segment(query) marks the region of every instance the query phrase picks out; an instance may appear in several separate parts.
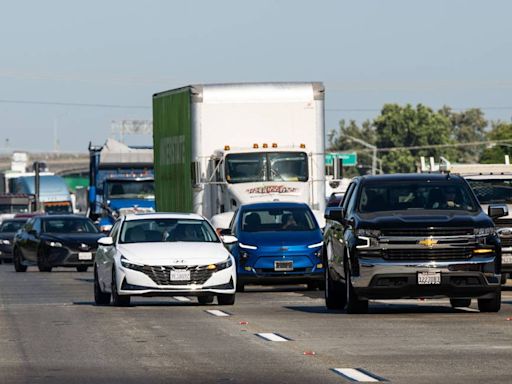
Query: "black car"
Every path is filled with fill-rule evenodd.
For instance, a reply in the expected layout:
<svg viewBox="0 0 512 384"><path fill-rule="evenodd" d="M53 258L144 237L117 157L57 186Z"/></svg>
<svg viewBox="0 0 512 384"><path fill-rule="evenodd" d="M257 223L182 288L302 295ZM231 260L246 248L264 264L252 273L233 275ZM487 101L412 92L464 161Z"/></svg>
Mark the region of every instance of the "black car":
<svg viewBox="0 0 512 384"><path fill-rule="evenodd" d="M0 229L0 261L12 261L12 246L15 234L18 230L22 228L25 223L26 223L27 219L7 219L1 222Z"/></svg>
<svg viewBox="0 0 512 384"><path fill-rule="evenodd" d="M501 300L501 246L492 218L504 216L508 211L505 205L489 205L489 216L483 212L468 183L459 176L436 174L398 174L391 175L357 177L352 181L340 206L333 208L327 208L325 216L329 223L325 234L323 253L326 270L326 282L325 299L328 308L346 308L349 313L368 312L368 299L395 299L445 296L449 298L453 307L465 307L471 305L471 298L477 298L480 312L499 312Z"/></svg>
<svg viewBox="0 0 512 384"><path fill-rule="evenodd" d="M61 266L66 267L75 267L80 272L86 272L88 267L93 265L94 259L97 248L97 240L104 236L89 218L77 215L50 215L46 216L37 216L28 220L23 229L16 233L13 246L13 261L16 272L25 272L28 266L36 264L41 272L50 272L53 267Z"/></svg>

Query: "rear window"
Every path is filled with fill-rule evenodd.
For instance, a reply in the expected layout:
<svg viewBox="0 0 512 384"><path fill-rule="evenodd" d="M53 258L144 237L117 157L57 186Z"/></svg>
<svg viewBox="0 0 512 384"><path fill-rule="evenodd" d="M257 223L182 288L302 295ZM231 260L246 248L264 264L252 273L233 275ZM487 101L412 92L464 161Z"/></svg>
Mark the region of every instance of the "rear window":
<svg viewBox="0 0 512 384"><path fill-rule="evenodd" d="M424 210L461 210L474 212L479 209L479 205L475 200L466 184L460 183L443 183L423 182L413 182L401 183L397 182L384 184L368 183L364 185L359 196L358 211L362 213L367 213L383 211Z"/></svg>
<svg viewBox="0 0 512 384"><path fill-rule="evenodd" d="M255 232L276 231L280 232L287 231L309 231L319 229L312 212L306 208L299 207L295 208L279 208L248 210L242 213L242 231L247 232Z"/></svg>

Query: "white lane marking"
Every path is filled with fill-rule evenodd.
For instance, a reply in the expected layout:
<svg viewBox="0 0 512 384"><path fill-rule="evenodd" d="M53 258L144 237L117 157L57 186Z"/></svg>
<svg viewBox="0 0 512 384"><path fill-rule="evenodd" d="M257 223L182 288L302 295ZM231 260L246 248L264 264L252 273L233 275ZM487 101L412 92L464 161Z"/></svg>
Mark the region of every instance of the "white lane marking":
<svg viewBox="0 0 512 384"><path fill-rule="evenodd" d="M473 308L467 307L454 307L454 309L460 310L468 312L481 312L478 310Z"/></svg>
<svg viewBox="0 0 512 384"><path fill-rule="evenodd" d="M221 317L227 317L231 316L231 315L227 313L220 310L207 310L204 312L206 312L214 316Z"/></svg>
<svg viewBox="0 0 512 384"><path fill-rule="evenodd" d="M189 302L192 300L188 298L183 296L174 296L173 298L178 301L183 302Z"/></svg>
<svg viewBox="0 0 512 384"><path fill-rule="evenodd" d="M368 373L359 368L358 369L350 368L334 368L333 371L342 376L352 381L359 382L377 382L384 381L372 376Z"/></svg>
<svg viewBox="0 0 512 384"><path fill-rule="evenodd" d="M257 333L256 335L266 340L276 342L285 342L291 340L278 334L274 333Z"/></svg>

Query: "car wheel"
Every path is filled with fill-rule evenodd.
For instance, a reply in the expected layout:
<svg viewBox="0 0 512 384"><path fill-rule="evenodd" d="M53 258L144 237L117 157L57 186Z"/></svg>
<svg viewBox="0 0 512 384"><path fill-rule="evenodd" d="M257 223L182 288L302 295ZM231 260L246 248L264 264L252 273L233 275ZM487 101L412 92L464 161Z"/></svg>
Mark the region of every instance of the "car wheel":
<svg viewBox="0 0 512 384"><path fill-rule="evenodd" d="M38 251L37 256L37 262L38 268L40 272L51 272L52 270L52 266L50 266L42 248L41 247Z"/></svg>
<svg viewBox="0 0 512 384"><path fill-rule="evenodd" d="M235 294L218 294L217 296L217 300L219 305L234 305L235 301Z"/></svg>
<svg viewBox="0 0 512 384"><path fill-rule="evenodd" d="M325 298L326 307L331 310L342 309L346 306L346 298L344 290L344 285L338 281L333 280L330 275L328 267L326 263L326 267L324 272L325 286L324 296Z"/></svg>
<svg viewBox="0 0 512 384"><path fill-rule="evenodd" d="M27 266L23 264L22 263L22 258L21 251L17 248L15 248L13 254L13 264L16 272L26 272L27 268Z"/></svg>
<svg viewBox="0 0 512 384"><path fill-rule="evenodd" d="M478 299L478 309L482 312L497 312L500 310L501 306L501 289L498 289L495 293L493 298L489 299Z"/></svg>
<svg viewBox="0 0 512 384"><path fill-rule="evenodd" d="M94 294L95 304L103 306L103 305L107 305L110 303L111 295L107 293L102 292L101 287L100 287L96 269L95 268L94 275Z"/></svg>
<svg viewBox="0 0 512 384"><path fill-rule="evenodd" d="M210 304L213 302L214 298L214 296L212 295L208 295L204 296L198 296L198 300L199 304L203 305Z"/></svg>
<svg viewBox="0 0 512 384"><path fill-rule="evenodd" d="M112 304L115 306L120 306L122 307L129 306L131 298L130 295L119 295L117 288L116 278L115 273L115 265L113 265L112 281L111 288Z"/></svg>
<svg viewBox="0 0 512 384"><path fill-rule="evenodd" d="M450 303L453 308L460 307L469 307L471 304L471 299L450 298Z"/></svg>
<svg viewBox="0 0 512 384"><path fill-rule="evenodd" d="M88 268L88 266L79 266L75 268L78 270L76 271L81 272L87 272Z"/></svg>
<svg viewBox="0 0 512 384"><path fill-rule="evenodd" d="M363 300L358 297L355 291L351 282L351 275L348 266L345 268L346 274L346 290L345 288L346 294L346 309L347 313L352 314L359 314L368 312L368 300Z"/></svg>
<svg viewBox="0 0 512 384"><path fill-rule="evenodd" d="M244 292L245 290L245 284L237 281L236 287L236 291L239 292Z"/></svg>

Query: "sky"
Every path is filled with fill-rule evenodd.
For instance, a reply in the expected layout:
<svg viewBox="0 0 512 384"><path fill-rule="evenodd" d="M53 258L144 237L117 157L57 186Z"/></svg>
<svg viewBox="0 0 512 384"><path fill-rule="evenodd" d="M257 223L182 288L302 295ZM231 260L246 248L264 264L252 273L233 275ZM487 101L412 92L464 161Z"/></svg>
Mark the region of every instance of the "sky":
<svg viewBox="0 0 512 384"><path fill-rule="evenodd" d="M334 1L266 0L255 1L233 0L142 0L36 1L3 1L0 17L0 150L87 152L88 143L101 144L111 135L111 121L130 120L151 120L151 97L153 93L190 84L205 83L286 81L322 81L326 89L326 131L336 130L340 119L361 121L376 117L385 103L414 104L422 103L436 109L446 104L457 110L480 106L489 120L512 121L512 1L434 0L382 0ZM126 139L129 144L147 145L152 143L152 136L133 136Z"/></svg>

